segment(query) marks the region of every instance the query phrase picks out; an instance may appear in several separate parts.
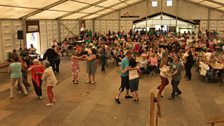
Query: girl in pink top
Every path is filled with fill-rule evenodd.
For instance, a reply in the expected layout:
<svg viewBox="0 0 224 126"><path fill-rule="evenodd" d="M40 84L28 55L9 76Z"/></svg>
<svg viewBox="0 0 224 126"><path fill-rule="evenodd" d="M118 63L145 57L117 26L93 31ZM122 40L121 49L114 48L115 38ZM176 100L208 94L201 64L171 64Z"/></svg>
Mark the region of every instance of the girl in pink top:
<svg viewBox="0 0 224 126"><path fill-rule="evenodd" d="M77 50L74 55L71 56L71 69L73 77L73 82L74 84L78 84L78 79L77 81L78 76L78 72L80 72L79 61L77 61L83 58L77 56L78 54Z"/></svg>
<svg viewBox="0 0 224 126"><path fill-rule="evenodd" d="M154 52L150 58L149 56L148 63L149 63L148 68L149 73L152 74L154 70L155 71L157 69L158 65L158 61L157 57L155 53Z"/></svg>
<svg viewBox="0 0 224 126"><path fill-rule="evenodd" d="M149 58L148 62L149 62L151 66L156 66L157 68L158 64L158 60L155 54L151 54L153 55Z"/></svg>

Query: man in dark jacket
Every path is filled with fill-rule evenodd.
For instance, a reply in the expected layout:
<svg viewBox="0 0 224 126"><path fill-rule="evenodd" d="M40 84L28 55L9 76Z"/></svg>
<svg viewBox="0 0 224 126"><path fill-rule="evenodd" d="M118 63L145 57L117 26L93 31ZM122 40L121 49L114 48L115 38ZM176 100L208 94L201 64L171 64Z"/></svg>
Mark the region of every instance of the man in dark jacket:
<svg viewBox="0 0 224 126"><path fill-rule="evenodd" d="M55 70L56 72L55 63L55 59L57 59L58 55L58 53L54 50L55 46L56 45L52 45L51 48L47 49L47 50L44 55L43 58L43 60L46 60L46 58L49 62L54 72Z"/></svg>

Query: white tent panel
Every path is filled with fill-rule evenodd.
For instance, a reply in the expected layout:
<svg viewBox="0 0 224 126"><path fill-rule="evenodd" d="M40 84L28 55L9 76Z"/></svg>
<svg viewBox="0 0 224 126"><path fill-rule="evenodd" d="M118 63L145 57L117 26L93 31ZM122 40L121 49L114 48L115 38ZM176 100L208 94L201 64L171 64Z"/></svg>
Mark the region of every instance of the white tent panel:
<svg viewBox="0 0 224 126"><path fill-rule="evenodd" d="M110 31L108 30L113 31L113 22L111 21L107 21L106 27L106 31Z"/></svg>
<svg viewBox="0 0 224 126"><path fill-rule="evenodd" d="M74 30L73 30L75 34L77 34L78 35L80 31L80 30L79 26L80 28L79 24L80 25L78 20L77 19L74 23Z"/></svg>
<svg viewBox="0 0 224 126"><path fill-rule="evenodd" d="M62 19L79 19L79 18L87 15L88 14L79 13L75 13L75 14L68 16Z"/></svg>
<svg viewBox="0 0 224 126"><path fill-rule="evenodd" d="M165 19L172 19L174 18L164 15L162 15L162 19L164 20ZM158 20L156 19L161 20L161 15L156 15L158 16L153 17L153 19Z"/></svg>
<svg viewBox="0 0 224 126"><path fill-rule="evenodd" d="M29 17L29 19L54 19L63 15L67 13L68 12L64 12L52 11L44 11L42 12L37 14L33 16Z"/></svg>
<svg viewBox="0 0 224 126"><path fill-rule="evenodd" d="M113 21L113 30L114 32L118 32L119 30L119 21Z"/></svg>
<svg viewBox="0 0 224 126"><path fill-rule="evenodd" d="M88 5L89 4L85 4L77 2L72 1L68 1L64 3L63 3L52 8L49 10L54 10L69 11L74 11L79 9Z"/></svg>
<svg viewBox="0 0 224 126"><path fill-rule="evenodd" d="M117 5L111 8L115 9L119 9L124 7L128 5L129 4L122 3Z"/></svg>
<svg viewBox="0 0 224 126"><path fill-rule="evenodd" d="M208 25L208 22L206 21L201 21L200 24L200 30L203 31L206 29L207 29Z"/></svg>
<svg viewBox="0 0 224 126"><path fill-rule="evenodd" d="M217 21L211 21L210 24L210 30L216 30L217 28Z"/></svg>
<svg viewBox="0 0 224 126"><path fill-rule="evenodd" d="M205 0L190 0L197 3L204 1Z"/></svg>
<svg viewBox="0 0 224 126"><path fill-rule="evenodd" d="M97 13L95 14L104 14L114 11L110 9L106 9Z"/></svg>
<svg viewBox="0 0 224 126"><path fill-rule="evenodd" d="M107 21L102 20L100 23L100 32L105 33L107 32L106 24L107 26Z"/></svg>
<svg viewBox="0 0 224 126"><path fill-rule="evenodd" d="M125 3L132 4L136 2L139 2L141 0L130 0Z"/></svg>
<svg viewBox="0 0 224 126"><path fill-rule="evenodd" d="M211 2L208 1L204 1L200 3L200 4L209 6L214 8L218 7L222 7L220 6L222 5Z"/></svg>
<svg viewBox="0 0 224 126"><path fill-rule="evenodd" d="M1 13L0 18L10 18L14 19L19 18L36 10L34 9L26 9L22 8L8 7L4 7L0 6Z"/></svg>
<svg viewBox="0 0 224 126"><path fill-rule="evenodd" d="M4 60L7 60L8 56L8 54L13 48L13 35L12 31L13 29L11 21L7 20L3 21L1 21L1 31L2 41L1 41L2 43L4 55L3 58L4 56Z"/></svg>
<svg viewBox="0 0 224 126"><path fill-rule="evenodd" d="M70 30L73 26L72 22L73 23L70 19L69 21L68 19L67 26Z"/></svg>
<svg viewBox="0 0 224 126"><path fill-rule="evenodd" d="M126 21L120 21L120 29L121 31L125 31L126 27Z"/></svg>
<svg viewBox="0 0 224 126"><path fill-rule="evenodd" d="M0 4L5 5L15 6L24 7L40 8L42 8L53 3L57 1L60 1L58 0L37 0L39 1L35 0L1 0L0 3Z"/></svg>
<svg viewBox="0 0 224 126"><path fill-rule="evenodd" d="M54 20L53 23L53 36L54 40L57 40L58 42L58 26L57 21Z"/></svg>
<svg viewBox="0 0 224 126"><path fill-rule="evenodd" d="M81 11L81 13L93 13L102 9L104 8L93 6L91 7Z"/></svg>
<svg viewBox="0 0 224 126"><path fill-rule="evenodd" d="M217 8L224 11L224 7L220 7L222 8Z"/></svg>
<svg viewBox="0 0 224 126"><path fill-rule="evenodd" d="M52 45L53 39L53 21L51 20L47 20L47 34L48 38L47 36L48 42L49 43L51 43Z"/></svg>
<svg viewBox="0 0 224 126"><path fill-rule="evenodd" d="M12 21L13 27L13 31L14 43L14 47L15 49L19 49L20 48L20 44L19 40L17 38L17 32L18 30L22 30L23 29L22 22L23 21L17 20L16 21ZM22 46L23 44L23 42L21 42Z"/></svg>
<svg viewBox="0 0 224 126"><path fill-rule="evenodd" d="M120 3L120 1L118 0L108 0L102 3L98 4L99 6L108 7L115 4Z"/></svg>
<svg viewBox="0 0 224 126"><path fill-rule="evenodd" d="M212 0L220 3L224 3L224 1L222 0Z"/></svg>
<svg viewBox="0 0 224 126"><path fill-rule="evenodd" d="M126 30L124 31L128 32L132 29L133 23L132 21L126 21Z"/></svg>
<svg viewBox="0 0 224 126"><path fill-rule="evenodd" d="M217 31L220 33L222 33L224 30L224 22L222 21L218 21L217 25L218 23L217 27Z"/></svg>
<svg viewBox="0 0 224 126"><path fill-rule="evenodd" d="M86 27L87 30L91 30L92 32L93 28L93 21L91 20L87 20L85 21Z"/></svg>
<svg viewBox="0 0 224 126"><path fill-rule="evenodd" d="M91 4L95 3L96 2L101 1L99 0L88 0L88 3ZM82 2L87 3L87 0L75 0L78 1Z"/></svg>
<svg viewBox="0 0 224 126"><path fill-rule="evenodd" d="M92 14L92 15L86 17L83 19L92 19L97 17L101 15Z"/></svg>
<svg viewBox="0 0 224 126"><path fill-rule="evenodd" d="M95 23L94 28L95 31L100 32L101 32L100 27L100 23L101 25L100 20L97 20L93 23Z"/></svg>
<svg viewBox="0 0 224 126"><path fill-rule="evenodd" d="M40 35L41 44L41 48L40 52L42 53L46 52L45 51L49 46L49 44L47 42L47 21L45 20L40 20L39 25L40 23L40 32L41 30Z"/></svg>

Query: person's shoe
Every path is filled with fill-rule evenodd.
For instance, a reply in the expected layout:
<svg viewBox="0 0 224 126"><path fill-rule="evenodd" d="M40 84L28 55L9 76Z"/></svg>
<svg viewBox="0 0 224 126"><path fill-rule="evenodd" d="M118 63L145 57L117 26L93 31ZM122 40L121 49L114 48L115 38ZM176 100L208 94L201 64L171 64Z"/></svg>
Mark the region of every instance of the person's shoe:
<svg viewBox="0 0 224 126"><path fill-rule="evenodd" d="M190 81L192 79L186 79L186 81Z"/></svg>
<svg viewBox="0 0 224 126"><path fill-rule="evenodd" d="M23 94L26 96L29 94L27 92Z"/></svg>
<svg viewBox="0 0 224 126"><path fill-rule="evenodd" d="M78 80L74 81L73 79L73 83L76 84L78 84Z"/></svg>
<svg viewBox="0 0 224 126"><path fill-rule="evenodd" d="M120 100L116 98L115 97L115 101L117 104L121 104Z"/></svg>
<svg viewBox="0 0 224 126"><path fill-rule="evenodd" d="M128 95L125 96L126 99L129 99L134 98L132 96Z"/></svg>
<svg viewBox="0 0 224 126"><path fill-rule="evenodd" d="M10 96L10 99L14 99L14 97L12 96Z"/></svg>
<svg viewBox="0 0 224 126"><path fill-rule="evenodd" d="M39 100L42 100L43 98L43 96L39 96Z"/></svg>
<svg viewBox="0 0 224 126"><path fill-rule="evenodd" d="M54 97L53 99L53 103L56 103L56 99Z"/></svg>
<svg viewBox="0 0 224 126"><path fill-rule="evenodd" d="M170 100L174 100L176 98L172 97L167 98Z"/></svg>
<svg viewBox="0 0 224 126"><path fill-rule="evenodd" d="M139 99L135 99L133 100L135 103L139 103Z"/></svg>
<svg viewBox="0 0 224 126"><path fill-rule="evenodd" d="M51 107L49 106L53 106L53 103L47 103L46 106Z"/></svg>
<svg viewBox="0 0 224 126"><path fill-rule="evenodd" d="M182 92L178 93L175 95L178 96L182 94Z"/></svg>
<svg viewBox="0 0 224 126"><path fill-rule="evenodd" d="M97 82L93 81L95 82L91 82L91 84L95 84Z"/></svg>
<svg viewBox="0 0 224 126"><path fill-rule="evenodd" d="M86 81L86 85L87 84L91 83L91 81Z"/></svg>

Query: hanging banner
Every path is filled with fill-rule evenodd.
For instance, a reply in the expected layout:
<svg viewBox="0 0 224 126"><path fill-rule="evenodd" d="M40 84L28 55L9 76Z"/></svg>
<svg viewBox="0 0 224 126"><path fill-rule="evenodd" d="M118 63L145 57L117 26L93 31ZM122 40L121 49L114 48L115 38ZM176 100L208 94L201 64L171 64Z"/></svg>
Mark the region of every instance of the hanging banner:
<svg viewBox="0 0 224 126"><path fill-rule="evenodd" d="M37 32L41 31L38 29L40 29L39 24L39 20L36 20L32 21L26 21L26 32L28 33Z"/></svg>

